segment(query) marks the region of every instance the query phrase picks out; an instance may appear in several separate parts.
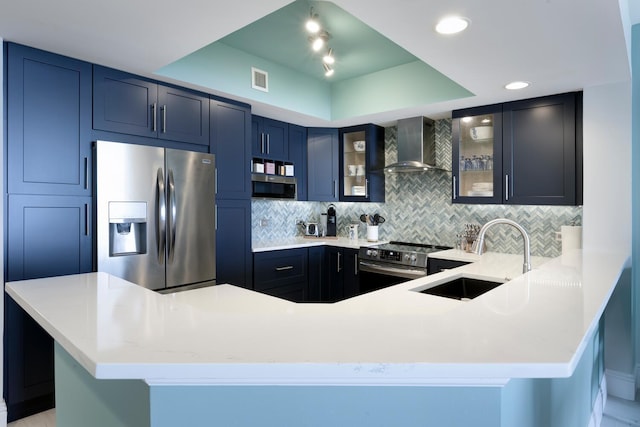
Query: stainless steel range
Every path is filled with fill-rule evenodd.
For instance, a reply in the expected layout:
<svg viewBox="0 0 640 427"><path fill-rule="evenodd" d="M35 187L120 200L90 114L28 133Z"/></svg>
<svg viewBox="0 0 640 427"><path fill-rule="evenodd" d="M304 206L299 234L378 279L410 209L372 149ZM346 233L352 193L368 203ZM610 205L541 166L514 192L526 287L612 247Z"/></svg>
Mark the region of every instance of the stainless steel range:
<svg viewBox="0 0 640 427"><path fill-rule="evenodd" d="M368 292L396 284L426 276L428 263L428 254L452 248L446 246L392 241L387 244L360 248L359 255L360 288L362 293Z"/></svg>

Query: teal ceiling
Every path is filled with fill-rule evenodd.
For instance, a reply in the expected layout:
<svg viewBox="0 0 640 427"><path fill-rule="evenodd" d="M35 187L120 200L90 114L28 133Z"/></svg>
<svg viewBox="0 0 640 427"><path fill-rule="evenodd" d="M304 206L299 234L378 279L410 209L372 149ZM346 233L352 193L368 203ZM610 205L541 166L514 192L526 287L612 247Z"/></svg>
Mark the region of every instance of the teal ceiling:
<svg viewBox="0 0 640 427"><path fill-rule="evenodd" d="M322 28L331 35L327 45L331 47L336 58L335 74L329 78L333 82L356 77L415 61L417 58L331 2L298 0L223 38L219 42L237 49L291 68L297 71L319 79L325 79L322 63L322 55L325 51L313 52L310 47L309 35L303 26L309 17L311 8L318 15Z"/></svg>
<svg viewBox="0 0 640 427"><path fill-rule="evenodd" d="M375 120L384 114L387 119L392 115L401 118L403 110L471 96L473 94L333 3L326 1L298 0L156 71L160 75L211 89L216 93L241 99L252 104L256 111L275 107L277 111L288 111L329 122ZM332 48L336 59L334 76L325 77L322 65L322 54L312 51L304 25L312 7L323 27L331 35L327 45ZM251 88L252 67L268 72L268 93Z"/></svg>

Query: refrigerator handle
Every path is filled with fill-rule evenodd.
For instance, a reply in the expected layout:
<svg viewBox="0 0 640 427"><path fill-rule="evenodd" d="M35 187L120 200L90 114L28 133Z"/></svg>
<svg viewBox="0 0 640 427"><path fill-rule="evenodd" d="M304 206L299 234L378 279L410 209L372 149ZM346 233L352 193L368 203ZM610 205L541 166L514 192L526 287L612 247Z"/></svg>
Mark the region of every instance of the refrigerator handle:
<svg viewBox="0 0 640 427"><path fill-rule="evenodd" d="M174 257L174 252L176 229L176 204L175 185L174 181L173 170L169 169L168 172L168 189L167 193L169 206L168 213L168 227L170 234L168 241L168 262L172 262Z"/></svg>
<svg viewBox="0 0 640 427"><path fill-rule="evenodd" d="M159 264L164 264L166 237L166 200L165 195L164 176L163 169L159 168L157 172L156 204L157 208L156 217L156 232L157 252L157 256Z"/></svg>

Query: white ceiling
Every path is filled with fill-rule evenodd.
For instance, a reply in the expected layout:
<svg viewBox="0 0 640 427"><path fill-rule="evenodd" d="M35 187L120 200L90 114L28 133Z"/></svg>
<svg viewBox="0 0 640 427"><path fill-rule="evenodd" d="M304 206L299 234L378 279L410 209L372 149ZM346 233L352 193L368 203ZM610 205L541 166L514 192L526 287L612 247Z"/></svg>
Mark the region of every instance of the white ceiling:
<svg viewBox="0 0 640 427"><path fill-rule="evenodd" d="M625 33L632 22L637 22L640 12L637 0L566 0L393 0L333 0L337 5L476 95L466 99L411 108L401 112L404 117L423 115L436 118L447 116L452 109L569 91L630 79ZM240 1L236 0L113 0L107 1L79 0L1 0L0 35L5 41L13 41L61 54L155 78L154 71L257 20L289 3L285 0ZM453 13L462 14L473 21L467 31L457 36L443 37L432 31L437 18ZM252 102L255 112L309 126L327 125L313 119ZM517 92L506 91L502 85L515 79L533 82L530 88ZM379 113L368 119L377 123L392 121L399 117Z"/></svg>

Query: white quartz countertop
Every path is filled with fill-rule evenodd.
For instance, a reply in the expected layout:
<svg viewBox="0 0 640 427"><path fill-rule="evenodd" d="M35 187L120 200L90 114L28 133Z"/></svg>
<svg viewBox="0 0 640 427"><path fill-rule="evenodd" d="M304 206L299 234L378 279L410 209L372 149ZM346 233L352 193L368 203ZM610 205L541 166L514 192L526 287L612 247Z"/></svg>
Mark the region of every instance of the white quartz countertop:
<svg viewBox="0 0 640 427"><path fill-rule="evenodd" d="M487 253L472 264L332 304L297 304L230 285L222 285L162 295L101 272L9 283L5 290L95 378L144 379L149 383L222 384L475 384L522 377L570 377L596 327L628 257L622 253L596 253L577 251L551 260L537 259L531 272L521 275L522 256ZM475 278L513 279L503 285L470 301L460 301L414 292L464 274Z"/></svg>
<svg viewBox="0 0 640 427"><path fill-rule="evenodd" d="M332 246L355 249L387 243L389 241L383 241L371 242L364 239L349 239L345 237L293 237L285 239L272 240L261 242L252 242L252 252L260 252L285 249L289 249L319 246Z"/></svg>

